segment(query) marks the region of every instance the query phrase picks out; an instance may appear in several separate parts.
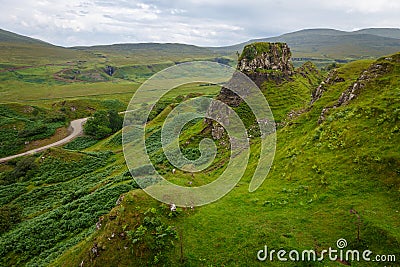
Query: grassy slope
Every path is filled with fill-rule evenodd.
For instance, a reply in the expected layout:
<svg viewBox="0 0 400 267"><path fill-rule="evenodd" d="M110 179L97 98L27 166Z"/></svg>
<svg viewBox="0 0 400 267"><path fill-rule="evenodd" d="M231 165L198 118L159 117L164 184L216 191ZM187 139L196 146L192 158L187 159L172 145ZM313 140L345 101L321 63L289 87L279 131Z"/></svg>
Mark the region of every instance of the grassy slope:
<svg viewBox="0 0 400 267"><path fill-rule="evenodd" d="M306 112L289 122L287 126L279 130L276 157L271 171L263 185L255 193L248 193L248 184L252 171L248 169L245 176L234 190L217 202L191 211L183 212L169 222L182 232L185 266L243 266L266 265L256 261L256 252L266 244L272 249L313 249L320 251L334 246L339 238L346 238L350 248L370 249L375 253L400 255L399 196L400 189L399 176L400 167L398 146L400 139L398 127L399 117L399 89L400 55L396 55L397 62L390 62L393 68L390 73L369 82L360 95L348 105L330 111L328 119L320 125L316 124L322 108L334 104L342 92L356 80L372 61L361 61L348 64L338 69L339 76L346 80L330 86L323 96ZM145 263L129 252L130 242L125 238L108 239L113 233L119 233L135 227L135 210L137 205L148 207L159 206L141 191L132 191L127 194L122 206L114 208L110 213L118 216L113 220L106 216L104 228L66 253L53 264L57 266L74 266L83 261L92 266L124 264L136 265ZM94 241L105 245L99 257L90 263L88 253ZM355 217L348 212L354 208L361 216L361 243L356 240L357 230ZM180 251L178 244L175 250L170 252L167 265L179 265ZM318 266L338 266L337 262L325 261ZM299 264L282 264L274 261L273 266L299 266ZM365 266L369 264L352 262L352 266ZM257 151L256 142L251 149Z"/></svg>
<svg viewBox="0 0 400 267"><path fill-rule="evenodd" d="M38 168L25 175L19 176L12 182L7 178L14 174L16 167L21 159L17 159L8 163L0 165L0 206L16 205L22 207L22 221L0 237L1 257L0 265L47 265L67 249L93 233L94 225L101 215L108 213L114 206L117 199L122 193L133 189L131 175L125 175L126 169L121 146L121 131L109 138L99 142L87 137L81 137L64 147L71 151L58 148L35 155L34 160ZM121 103L111 100L99 101L91 101L87 99L59 103L51 108L57 110L64 107L66 117L83 116L88 109L86 105L90 104L90 109L118 108ZM165 96L165 101L174 101L196 91L203 94L215 96L219 92L220 88L216 86L200 86L196 84L188 84L175 89ZM37 120L42 114L32 115L34 107L14 104L2 106L10 108L4 112L7 116L14 115L13 119ZM44 114L51 113L51 110L40 109ZM32 246L34 242L40 243L39 247ZM76 107L76 111L71 111L69 107Z"/></svg>

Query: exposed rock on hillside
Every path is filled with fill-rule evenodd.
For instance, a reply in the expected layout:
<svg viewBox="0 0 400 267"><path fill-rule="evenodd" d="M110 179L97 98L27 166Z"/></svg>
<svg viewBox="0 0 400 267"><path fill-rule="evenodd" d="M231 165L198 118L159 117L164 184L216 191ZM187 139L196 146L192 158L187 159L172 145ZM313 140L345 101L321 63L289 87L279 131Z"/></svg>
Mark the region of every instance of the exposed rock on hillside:
<svg viewBox="0 0 400 267"><path fill-rule="evenodd" d="M246 45L242 53L239 58L237 69L248 76L259 87L266 81L275 81L276 83L280 83L285 80L290 80L290 78L294 73L293 66L290 60L291 54L289 47L286 43L275 43L260 42ZM243 100L227 88L223 87L217 99L225 103L234 107L238 106Z"/></svg>
<svg viewBox="0 0 400 267"><path fill-rule="evenodd" d="M109 74L107 75L111 76L115 73L116 69L115 67L111 66L106 66L104 70L106 74Z"/></svg>
<svg viewBox="0 0 400 267"><path fill-rule="evenodd" d="M237 69L238 70L246 75L258 86L267 81L273 81L279 84L284 81L290 80L292 75L295 73L290 59L291 55L290 49L286 43L275 43L259 42L245 46L242 53L239 58ZM238 107L243 100L230 90L223 86L217 99L233 107ZM224 132L221 126L206 118L206 122L212 127L211 132L214 139L218 139L222 138ZM208 112L211 114L218 114L219 117L224 116L220 110L215 109L211 106Z"/></svg>
<svg viewBox="0 0 400 267"><path fill-rule="evenodd" d="M293 74L293 66L291 62L291 53L290 49L286 43L275 43L259 42L250 44L244 47L243 51L239 58L237 69L245 74L249 77L259 86L267 80L272 80L278 83L289 79Z"/></svg>
<svg viewBox="0 0 400 267"><path fill-rule="evenodd" d="M325 119L327 113L330 109L339 107L347 104L354 99L357 98L364 88L370 81L379 77L386 73L390 72L392 67L391 61L395 62L400 61L400 54L396 57L390 57L381 59L374 63L366 70L362 73L356 81L343 92L337 101L335 105L328 107L323 108L318 123L322 123Z"/></svg>
<svg viewBox="0 0 400 267"><path fill-rule="evenodd" d="M343 82L345 81L344 78L340 77L339 76L336 69L334 69L329 73L327 78L323 81L320 84L312 93L311 98L311 103L309 104L313 104L316 101L321 98L323 93L326 91L326 87L332 85L336 83Z"/></svg>
<svg viewBox="0 0 400 267"><path fill-rule="evenodd" d="M390 64L386 63L376 63L372 65L365 71L362 74L353 85L348 88L347 90L342 93L338 100L338 105L336 106L340 106L346 104L350 101L358 96L361 91L370 80L374 79L383 74L388 72L389 70Z"/></svg>

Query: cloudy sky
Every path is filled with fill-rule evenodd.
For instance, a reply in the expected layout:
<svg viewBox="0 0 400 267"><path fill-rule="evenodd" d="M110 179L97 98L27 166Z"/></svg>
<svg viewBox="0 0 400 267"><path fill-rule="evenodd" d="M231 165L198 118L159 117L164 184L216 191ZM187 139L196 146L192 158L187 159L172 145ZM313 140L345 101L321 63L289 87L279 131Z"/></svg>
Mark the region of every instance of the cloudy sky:
<svg viewBox="0 0 400 267"><path fill-rule="evenodd" d="M176 42L207 46L220 46L234 44L255 38L268 37L305 28L332 28L351 31L357 29L371 27L400 27L400 0L292 0L175 0L73 0L0 0L0 28L41 39L58 45L67 46L134 42Z"/></svg>

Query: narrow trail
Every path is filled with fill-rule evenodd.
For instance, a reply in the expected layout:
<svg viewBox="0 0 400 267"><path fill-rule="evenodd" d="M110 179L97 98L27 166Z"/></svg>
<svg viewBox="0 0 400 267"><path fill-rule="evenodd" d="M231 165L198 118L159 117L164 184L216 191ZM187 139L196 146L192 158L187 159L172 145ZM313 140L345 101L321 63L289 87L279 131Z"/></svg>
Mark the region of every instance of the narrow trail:
<svg viewBox="0 0 400 267"><path fill-rule="evenodd" d="M2 158L0 158L0 163L2 163L10 160L16 158L23 156L30 155L43 151L49 148L58 146L63 145L71 141L81 134L82 134L83 130L83 125L87 120L89 118L80 118L82 119L72 120L69 127L73 130L72 131L68 136L63 139L47 145L18 154L9 156Z"/></svg>

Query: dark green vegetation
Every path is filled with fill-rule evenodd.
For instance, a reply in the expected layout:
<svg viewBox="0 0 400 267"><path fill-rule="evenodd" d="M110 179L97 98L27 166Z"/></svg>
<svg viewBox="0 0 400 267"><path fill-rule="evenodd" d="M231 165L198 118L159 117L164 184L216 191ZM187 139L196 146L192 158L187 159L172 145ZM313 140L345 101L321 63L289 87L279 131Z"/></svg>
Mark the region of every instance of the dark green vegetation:
<svg viewBox="0 0 400 267"><path fill-rule="evenodd" d="M173 227L163 222L163 214L155 208L150 208L142 214L144 218L140 221L141 225L134 230L127 232L128 236L132 241L133 246L132 250L135 256L142 258L149 258L149 265L165 264L166 262L164 253L169 251L174 244L175 239L177 239L177 232Z"/></svg>
<svg viewBox="0 0 400 267"><path fill-rule="evenodd" d="M27 144L32 141L45 138L54 135L57 128L64 127L66 124L66 116L61 112L51 112L45 109L33 106L28 106L13 104L8 105L0 105L0 138L1 142L0 151L0 157L16 154L18 152Z"/></svg>
<svg viewBox="0 0 400 267"><path fill-rule="evenodd" d="M115 164L115 155L111 152L96 152L84 153L70 152L54 149L32 159L38 167L29 174L22 175L16 182L0 187L0 222L2 233L0 242L1 252L1 266L17 265L40 266L49 264L68 248L74 245L93 232L99 217L109 212L121 194L133 189L135 185L130 177L124 175L120 166ZM26 159L21 159L15 163L17 167L13 170L1 172L2 177L6 177L17 169L20 162Z"/></svg>
<svg viewBox="0 0 400 267"><path fill-rule="evenodd" d="M258 43L253 43L246 46L247 49L243 49L242 53L238 59L239 61L243 59L244 58L250 61L254 59L258 53L259 54L260 54L265 51L269 51L270 49L270 43L266 42L256 42Z"/></svg>
<svg viewBox="0 0 400 267"><path fill-rule="evenodd" d="M98 140L91 136L80 136L78 137L69 143L64 146L65 149L72 150L82 150L88 148L92 146L98 142Z"/></svg>
<svg viewBox="0 0 400 267"><path fill-rule="evenodd" d="M84 134L92 136L97 139L101 139L106 137L122 129L123 119L115 110L109 110L108 112L104 111L98 111L94 113L92 117L88 119L88 120L84 126Z"/></svg>
<svg viewBox="0 0 400 267"><path fill-rule="evenodd" d="M96 109L115 109L119 111L124 110L125 106L123 103L117 100L96 100L87 99L83 100L76 100L53 102L50 107L44 106L13 104L0 104L0 136L1 140L0 153L0 157L16 154L30 147L30 143L37 142L39 146L56 141L49 137L53 137L59 140L66 136L67 132L66 128L70 120L91 116ZM121 124L121 118L118 122L119 115L114 112L112 118L113 125L109 125L112 129L107 133L110 134L117 131L119 126L114 124ZM45 138L50 138L46 143Z"/></svg>

